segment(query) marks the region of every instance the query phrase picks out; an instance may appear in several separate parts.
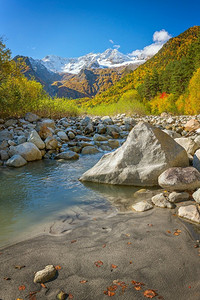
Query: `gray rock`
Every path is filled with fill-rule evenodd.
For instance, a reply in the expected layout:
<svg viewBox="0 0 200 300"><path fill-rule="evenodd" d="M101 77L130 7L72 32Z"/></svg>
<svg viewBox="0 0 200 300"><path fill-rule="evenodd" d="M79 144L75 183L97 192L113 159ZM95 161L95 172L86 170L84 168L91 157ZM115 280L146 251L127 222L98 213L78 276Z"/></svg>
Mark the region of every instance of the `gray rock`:
<svg viewBox="0 0 200 300"><path fill-rule="evenodd" d="M100 123L99 125L98 123L97 129L96 127L97 133L102 134L104 134L106 131L106 125Z"/></svg>
<svg viewBox="0 0 200 300"><path fill-rule="evenodd" d="M31 122L36 122L41 118L35 114L29 112L27 113L26 113L24 118L25 118L26 121Z"/></svg>
<svg viewBox="0 0 200 300"><path fill-rule="evenodd" d="M175 203L189 200L190 195L188 194L190 193L184 192L173 192L169 194L168 199L170 202Z"/></svg>
<svg viewBox="0 0 200 300"><path fill-rule="evenodd" d="M112 125L113 124L113 120L108 116L105 116L101 118L102 122L107 125Z"/></svg>
<svg viewBox="0 0 200 300"><path fill-rule="evenodd" d="M44 283L54 278L56 274L56 270L54 266L52 265L48 265L45 267L46 268L37 272L36 273L34 279L34 283Z"/></svg>
<svg viewBox="0 0 200 300"><path fill-rule="evenodd" d="M12 167L20 167L25 165L26 163L27 165L27 161L20 155L16 154L17 155L13 155L11 158L7 160L6 165Z"/></svg>
<svg viewBox="0 0 200 300"><path fill-rule="evenodd" d="M200 223L200 215L199 210L196 205L190 205L188 206L181 206L178 210L178 216L182 217L194 222L199 223Z"/></svg>
<svg viewBox="0 0 200 300"><path fill-rule="evenodd" d="M195 142L195 141L190 138L182 137L180 138L176 138L175 141L185 149L188 154L188 155L192 155L193 156L195 152L198 148L198 146Z"/></svg>
<svg viewBox="0 0 200 300"><path fill-rule="evenodd" d="M113 149L118 148L120 145L118 140L109 139L108 141L108 145Z"/></svg>
<svg viewBox="0 0 200 300"><path fill-rule="evenodd" d="M85 128L85 130L84 130L86 134L92 133L94 131L94 127L93 127L92 123L89 123Z"/></svg>
<svg viewBox="0 0 200 300"><path fill-rule="evenodd" d="M79 155L77 153L70 150L69 150L65 152L62 152L56 155L55 158L58 159L70 160L74 160L79 159Z"/></svg>
<svg viewBox="0 0 200 300"><path fill-rule="evenodd" d="M59 131L57 134L60 139L64 141L69 141L69 139L67 135L64 131Z"/></svg>
<svg viewBox="0 0 200 300"><path fill-rule="evenodd" d="M17 143L18 145L26 142L27 140L25 136L23 135L24 136L21 135L17 137ZM31 141L30 140L30 142L31 142ZM11 145L12 145L12 144L11 143Z"/></svg>
<svg viewBox="0 0 200 300"><path fill-rule="evenodd" d="M28 140L26 141L31 142L34 144L39 148L37 149L43 149L45 148L45 144L40 137L38 133L34 130L32 130L29 135L28 138Z"/></svg>
<svg viewBox="0 0 200 300"><path fill-rule="evenodd" d="M9 130L5 129L6 130L1 130L0 133L0 142L5 141L3 140L9 141L7 140L12 140L14 136L12 131L11 133Z"/></svg>
<svg viewBox="0 0 200 300"><path fill-rule="evenodd" d="M9 155L7 150L0 150L0 159L3 161L5 161L9 159Z"/></svg>
<svg viewBox="0 0 200 300"><path fill-rule="evenodd" d="M45 142L46 149L49 150L53 150L58 148L58 141L53 137L47 137L44 142Z"/></svg>
<svg viewBox="0 0 200 300"><path fill-rule="evenodd" d="M177 167L173 167L175 168L170 168L165 171L159 176L158 181L158 182L161 187L170 191L172 190L177 191L193 190L200 187L200 174L196 169L192 167L183 168Z"/></svg>
<svg viewBox="0 0 200 300"><path fill-rule="evenodd" d="M193 159L193 163L192 161L193 167L195 167L200 173L200 149L198 149L195 153Z"/></svg>
<svg viewBox="0 0 200 300"><path fill-rule="evenodd" d="M94 154L99 152L99 151L96 147L92 146L87 146L82 149L82 154Z"/></svg>
<svg viewBox="0 0 200 300"><path fill-rule="evenodd" d="M48 127L48 128L52 128L54 131L55 127L55 123L54 120L50 119L46 119L42 120L41 126L42 125L44 125Z"/></svg>
<svg viewBox="0 0 200 300"><path fill-rule="evenodd" d="M84 127L91 123L91 121L90 117L86 116L81 122L81 124L80 122L81 126L85 126Z"/></svg>
<svg viewBox="0 0 200 300"><path fill-rule="evenodd" d="M133 128L124 144L119 148L113 152L104 155L96 165L81 176L80 180L85 181L90 181L102 183L141 186L154 186L158 184L158 177L163 171L172 166L188 166L189 164L188 157L186 151L170 137L159 129L147 123L139 123Z"/></svg>
<svg viewBox="0 0 200 300"><path fill-rule="evenodd" d="M139 212L143 212L149 210L153 208L153 206L151 202L146 200L142 200L144 201L141 201L137 203L132 205L132 207L135 211Z"/></svg>
<svg viewBox="0 0 200 300"><path fill-rule="evenodd" d="M8 149L8 145L9 145L7 141L5 140L1 142L0 145L0 150L6 150L7 147Z"/></svg>
<svg viewBox="0 0 200 300"><path fill-rule="evenodd" d="M8 127L16 125L18 121L15 119L10 119L5 122L5 127Z"/></svg>
<svg viewBox="0 0 200 300"><path fill-rule="evenodd" d="M71 131L70 131L66 134L68 134L69 139L71 139L71 140L75 138L75 134Z"/></svg>
<svg viewBox="0 0 200 300"><path fill-rule="evenodd" d="M42 156L40 151L35 144L34 144L30 142L26 142L26 143L21 144L17 146L11 146L10 149L9 154L11 154L11 156L15 154L19 154L20 155L27 161L31 161L38 160L42 159Z"/></svg>
<svg viewBox="0 0 200 300"><path fill-rule="evenodd" d="M198 203L200 204L200 187L198 190L197 188L197 192L196 190L192 195L193 199Z"/></svg>
<svg viewBox="0 0 200 300"><path fill-rule="evenodd" d="M107 137L99 134L96 134L93 136L93 140L96 141L106 141L109 139Z"/></svg>
<svg viewBox="0 0 200 300"><path fill-rule="evenodd" d="M151 199L154 205L158 207L165 208L174 208L174 205L168 201L164 195L162 194L164 193L159 193L161 194L158 194L152 197Z"/></svg>

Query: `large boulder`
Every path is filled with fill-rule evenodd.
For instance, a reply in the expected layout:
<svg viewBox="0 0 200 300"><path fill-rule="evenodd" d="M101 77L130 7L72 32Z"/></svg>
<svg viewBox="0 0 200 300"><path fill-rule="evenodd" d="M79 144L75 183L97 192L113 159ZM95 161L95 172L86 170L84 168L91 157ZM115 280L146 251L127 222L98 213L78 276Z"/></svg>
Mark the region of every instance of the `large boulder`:
<svg viewBox="0 0 200 300"><path fill-rule="evenodd" d="M81 176L80 181L91 181L101 183L142 186L154 186L158 184L158 176L164 171L170 167L179 166L189 166L189 160L186 151L169 136L159 129L154 127L148 123L144 123L140 122L131 130L125 143L119 148L113 152L104 155L96 165Z"/></svg>
<svg viewBox="0 0 200 300"><path fill-rule="evenodd" d="M12 167L20 167L25 165L26 163L27 165L27 161L20 155L16 154L17 155L13 155L11 158L7 160L6 165Z"/></svg>
<svg viewBox="0 0 200 300"><path fill-rule="evenodd" d="M159 185L163 188L170 191L177 191L194 190L200 187L200 174L195 168L191 167L184 168L178 167L173 167L175 168L170 168L165 171L159 176L158 181Z"/></svg>
<svg viewBox="0 0 200 300"><path fill-rule="evenodd" d="M30 142L26 142L17 146L14 146L10 147L10 154L13 155L18 154L22 156L26 161L33 161L42 159L42 155L40 150L38 149L36 145Z"/></svg>
<svg viewBox="0 0 200 300"><path fill-rule="evenodd" d="M31 142L36 145L39 149L43 149L45 148L45 144L42 140L37 132L38 131L32 130L29 135L27 141L30 142Z"/></svg>

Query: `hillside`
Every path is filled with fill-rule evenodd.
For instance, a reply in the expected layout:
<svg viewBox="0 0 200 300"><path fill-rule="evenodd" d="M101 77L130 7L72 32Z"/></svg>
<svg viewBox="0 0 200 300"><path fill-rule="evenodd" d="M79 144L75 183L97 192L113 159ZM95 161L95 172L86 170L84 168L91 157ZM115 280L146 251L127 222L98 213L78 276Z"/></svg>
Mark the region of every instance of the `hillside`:
<svg viewBox="0 0 200 300"><path fill-rule="evenodd" d="M91 107L101 104L117 102L124 95L131 90L135 90L137 93L137 100L138 100L155 112L159 112L157 103L152 104L154 100L158 102L166 98L170 95L170 99L172 106L177 101L181 102L180 96L184 98L189 86L189 83L194 73L200 66L200 26L195 26L190 28L176 37L171 39L163 46L159 52L145 63L140 66L134 71L128 74L106 91L92 99L92 100L86 104ZM183 109L183 105L179 105L179 109Z"/></svg>

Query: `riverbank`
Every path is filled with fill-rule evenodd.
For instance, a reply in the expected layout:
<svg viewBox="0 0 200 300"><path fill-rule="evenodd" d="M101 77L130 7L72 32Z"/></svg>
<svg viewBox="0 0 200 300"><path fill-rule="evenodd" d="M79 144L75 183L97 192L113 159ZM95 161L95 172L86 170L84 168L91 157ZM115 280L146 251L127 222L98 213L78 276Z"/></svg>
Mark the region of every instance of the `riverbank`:
<svg viewBox="0 0 200 300"><path fill-rule="evenodd" d="M1 264L0 291L0 299L6 300L29 297L30 292L37 292L34 299L55 299L61 290L69 295L67 299L82 300L105 299L109 296L104 294L109 286L114 286L114 299L144 299L144 290L154 289L158 295L155 299L176 300L180 299L199 300L199 249L196 240L192 237L184 224L169 210L158 208L153 210L141 213L121 214L108 218L95 218L83 226L75 229L65 235L55 237L47 235L34 238L1 250L0 260ZM35 272L50 264L58 266L58 276L50 282L45 283L45 287L33 282ZM135 289L132 280L144 283L139 291ZM14 266L26 266L19 270ZM19 286L25 286L25 290L19 290Z"/></svg>

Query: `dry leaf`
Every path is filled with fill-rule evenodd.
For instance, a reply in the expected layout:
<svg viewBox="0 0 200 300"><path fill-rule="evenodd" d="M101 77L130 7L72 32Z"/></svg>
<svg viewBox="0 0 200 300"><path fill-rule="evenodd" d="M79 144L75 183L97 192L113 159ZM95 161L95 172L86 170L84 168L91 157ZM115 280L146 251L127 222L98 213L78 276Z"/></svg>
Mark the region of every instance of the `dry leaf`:
<svg viewBox="0 0 200 300"><path fill-rule="evenodd" d="M105 244L101 247L105 248L106 246L106 244Z"/></svg>
<svg viewBox="0 0 200 300"><path fill-rule="evenodd" d="M178 236L181 234L177 232L173 232L175 233L172 235Z"/></svg>
<svg viewBox="0 0 200 300"><path fill-rule="evenodd" d="M108 296L111 297L115 295L115 292L108 291Z"/></svg>
<svg viewBox="0 0 200 300"><path fill-rule="evenodd" d="M64 291L60 291L58 295L57 294L57 299L61 300L65 300L67 296L67 295Z"/></svg>
<svg viewBox="0 0 200 300"><path fill-rule="evenodd" d="M71 293L67 295L69 296L68 297L69 299L73 299L74 297Z"/></svg>
<svg viewBox="0 0 200 300"><path fill-rule="evenodd" d="M24 300L22 298L18 298L15 300Z"/></svg>
<svg viewBox="0 0 200 300"><path fill-rule="evenodd" d="M134 285L134 289L138 291L141 290L141 286L140 285L136 285L135 287Z"/></svg>
<svg viewBox="0 0 200 300"><path fill-rule="evenodd" d="M158 295L154 290L149 289L149 290L144 291L144 293L143 293L145 297L149 298L153 298Z"/></svg>
<svg viewBox="0 0 200 300"><path fill-rule="evenodd" d="M130 237L130 234L124 234L128 237Z"/></svg>
<svg viewBox="0 0 200 300"><path fill-rule="evenodd" d="M3 277L5 278L3 279L8 281L12 279L9 277Z"/></svg>
<svg viewBox="0 0 200 300"><path fill-rule="evenodd" d="M86 280L81 280L80 283L83 284L89 282Z"/></svg>
<svg viewBox="0 0 200 300"><path fill-rule="evenodd" d="M55 268L56 270L60 270L61 268L61 266L60 265L56 265Z"/></svg>
<svg viewBox="0 0 200 300"><path fill-rule="evenodd" d="M131 264L132 264L132 261L128 262Z"/></svg>
<svg viewBox="0 0 200 300"><path fill-rule="evenodd" d="M93 263L97 266L95 267L101 267L103 264L103 262L99 260Z"/></svg>
<svg viewBox="0 0 200 300"><path fill-rule="evenodd" d="M19 290L22 291L20 290L25 290L26 289L25 285L22 285L18 287Z"/></svg>
<svg viewBox="0 0 200 300"><path fill-rule="evenodd" d="M133 244L131 242L127 242L128 245Z"/></svg>
<svg viewBox="0 0 200 300"><path fill-rule="evenodd" d="M16 269L22 270L20 269L27 267L25 265L19 266L21 265L16 265L15 268Z"/></svg>
<svg viewBox="0 0 200 300"><path fill-rule="evenodd" d="M113 264L112 263L111 268L115 269L119 266Z"/></svg>
<svg viewBox="0 0 200 300"><path fill-rule="evenodd" d="M73 243L77 242L77 240L72 240L71 243Z"/></svg>
<svg viewBox="0 0 200 300"><path fill-rule="evenodd" d="M41 283L41 285L43 288L47 288L45 284Z"/></svg>
<svg viewBox="0 0 200 300"><path fill-rule="evenodd" d="M169 230L167 230L167 233L171 234L171 231Z"/></svg>
<svg viewBox="0 0 200 300"><path fill-rule="evenodd" d="M177 229L176 232L181 233L181 230Z"/></svg>

